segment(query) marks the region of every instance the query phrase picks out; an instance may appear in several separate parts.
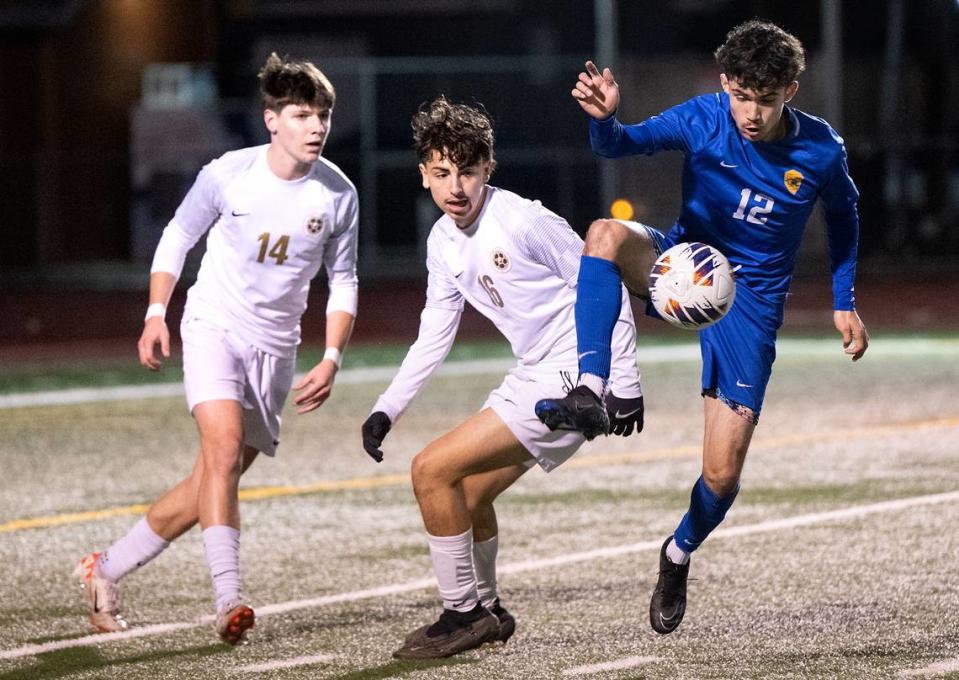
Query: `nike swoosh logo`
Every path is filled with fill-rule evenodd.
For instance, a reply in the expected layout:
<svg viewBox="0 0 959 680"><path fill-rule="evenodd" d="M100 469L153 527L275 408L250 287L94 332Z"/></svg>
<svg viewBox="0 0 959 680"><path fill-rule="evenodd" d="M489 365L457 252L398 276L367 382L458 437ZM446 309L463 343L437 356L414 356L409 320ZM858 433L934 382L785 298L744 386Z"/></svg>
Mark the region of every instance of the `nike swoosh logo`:
<svg viewBox="0 0 959 680"><path fill-rule="evenodd" d="M578 360L582 360L585 357L589 355L595 354L599 353L596 351L589 351L578 354Z"/></svg>
<svg viewBox="0 0 959 680"><path fill-rule="evenodd" d="M659 616L664 627L669 629L674 628L678 624L674 624L673 622L679 612L675 612L672 616L668 618L664 617L661 612Z"/></svg>
<svg viewBox="0 0 959 680"><path fill-rule="evenodd" d="M245 212L239 213L234 210L233 210L231 214L235 217L244 216L250 215L252 213L248 212Z"/></svg>
<svg viewBox="0 0 959 680"><path fill-rule="evenodd" d="M620 419L628 417L634 414L640 410L640 407L633 410L624 414L617 410L613 417Z"/></svg>
<svg viewBox="0 0 959 680"><path fill-rule="evenodd" d="M724 161L720 161L720 166L726 168L737 168L738 166L739 165L733 164L729 164Z"/></svg>
<svg viewBox="0 0 959 680"><path fill-rule="evenodd" d="M737 387L744 388L751 388L755 386L748 384L746 384L742 383L741 381L737 379L736 384Z"/></svg>

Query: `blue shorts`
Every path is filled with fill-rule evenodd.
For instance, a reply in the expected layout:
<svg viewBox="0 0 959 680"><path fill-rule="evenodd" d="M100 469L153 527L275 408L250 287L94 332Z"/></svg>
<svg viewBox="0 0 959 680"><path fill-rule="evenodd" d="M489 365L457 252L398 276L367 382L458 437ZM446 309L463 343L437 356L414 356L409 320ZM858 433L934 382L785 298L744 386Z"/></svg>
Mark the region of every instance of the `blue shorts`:
<svg viewBox="0 0 959 680"><path fill-rule="evenodd" d="M753 422L758 421L775 356L776 334L783 321L783 305L761 297L740 281L737 285L736 298L732 307L723 319L699 332L703 365L701 382L703 394L713 394L733 409L740 412L742 407L750 409ZM674 236L664 234L645 225L641 225L655 243L657 252L661 253L679 242ZM646 304L646 315L656 318L662 318L650 303Z"/></svg>

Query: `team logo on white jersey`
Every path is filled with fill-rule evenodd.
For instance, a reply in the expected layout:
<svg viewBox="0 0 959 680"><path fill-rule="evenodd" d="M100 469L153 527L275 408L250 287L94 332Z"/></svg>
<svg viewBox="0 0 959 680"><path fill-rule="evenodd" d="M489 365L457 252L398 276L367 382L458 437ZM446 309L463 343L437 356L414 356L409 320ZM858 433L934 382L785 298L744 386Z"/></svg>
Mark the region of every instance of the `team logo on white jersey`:
<svg viewBox="0 0 959 680"><path fill-rule="evenodd" d="M319 216L315 217L311 217L305 224L305 231L308 236L317 237L322 233L326 225L325 220L323 216Z"/></svg>
<svg viewBox="0 0 959 680"><path fill-rule="evenodd" d="M511 261L503 248L498 247L493 249L491 254L493 266L500 272L508 272L511 266Z"/></svg>

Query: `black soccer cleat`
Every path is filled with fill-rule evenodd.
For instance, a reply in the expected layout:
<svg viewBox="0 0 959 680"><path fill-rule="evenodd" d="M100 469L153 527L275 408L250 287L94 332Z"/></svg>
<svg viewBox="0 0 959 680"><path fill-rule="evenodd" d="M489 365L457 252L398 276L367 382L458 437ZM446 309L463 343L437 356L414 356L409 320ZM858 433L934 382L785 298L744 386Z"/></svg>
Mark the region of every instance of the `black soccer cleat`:
<svg viewBox="0 0 959 680"><path fill-rule="evenodd" d="M551 430L572 430L581 432L588 441L599 435L608 435L610 428L610 420L605 406L592 390L584 385L579 385L573 389L562 399L541 399L535 405L535 415Z"/></svg>
<svg viewBox="0 0 959 680"><path fill-rule="evenodd" d="M500 634L500 623L498 618L478 603L475 608L469 612L459 612L445 609L435 623L417 629L407 636L402 647L393 652L393 658L408 660L421 660L445 658L468 650L477 648L488 642L496 641Z"/></svg>
<svg viewBox="0 0 959 680"><path fill-rule="evenodd" d="M496 639L497 642L505 644L514 633L516 628L516 624L515 617L502 607L499 598L496 598L489 610L499 621L500 627L498 636Z"/></svg>
<svg viewBox="0 0 959 680"><path fill-rule="evenodd" d="M674 631L682 621L686 607L687 582L689 569L689 562L683 565L676 565L667 558L666 549L673 537L669 536L664 543L660 551L659 574L658 581L650 602L650 622L652 627L657 633L665 635Z"/></svg>

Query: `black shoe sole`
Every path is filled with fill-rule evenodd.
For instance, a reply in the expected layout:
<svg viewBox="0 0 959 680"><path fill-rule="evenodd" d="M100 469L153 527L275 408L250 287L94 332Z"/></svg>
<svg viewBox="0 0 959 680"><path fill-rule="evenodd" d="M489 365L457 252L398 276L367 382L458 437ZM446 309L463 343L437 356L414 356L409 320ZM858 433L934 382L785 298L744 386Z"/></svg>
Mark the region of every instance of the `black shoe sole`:
<svg viewBox="0 0 959 680"><path fill-rule="evenodd" d="M657 583L650 601L650 624L654 631L661 635L666 635L675 631L683 620L686 609L686 596L684 591L672 608L674 613L667 620L663 616L663 605L659 600L665 585L664 581L671 572L676 572L678 566L669 561L665 554L666 548L673 537L669 536L663 544L660 553L659 575ZM688 578L689 563L683 566L681 575L684 586Z"/></svg>

